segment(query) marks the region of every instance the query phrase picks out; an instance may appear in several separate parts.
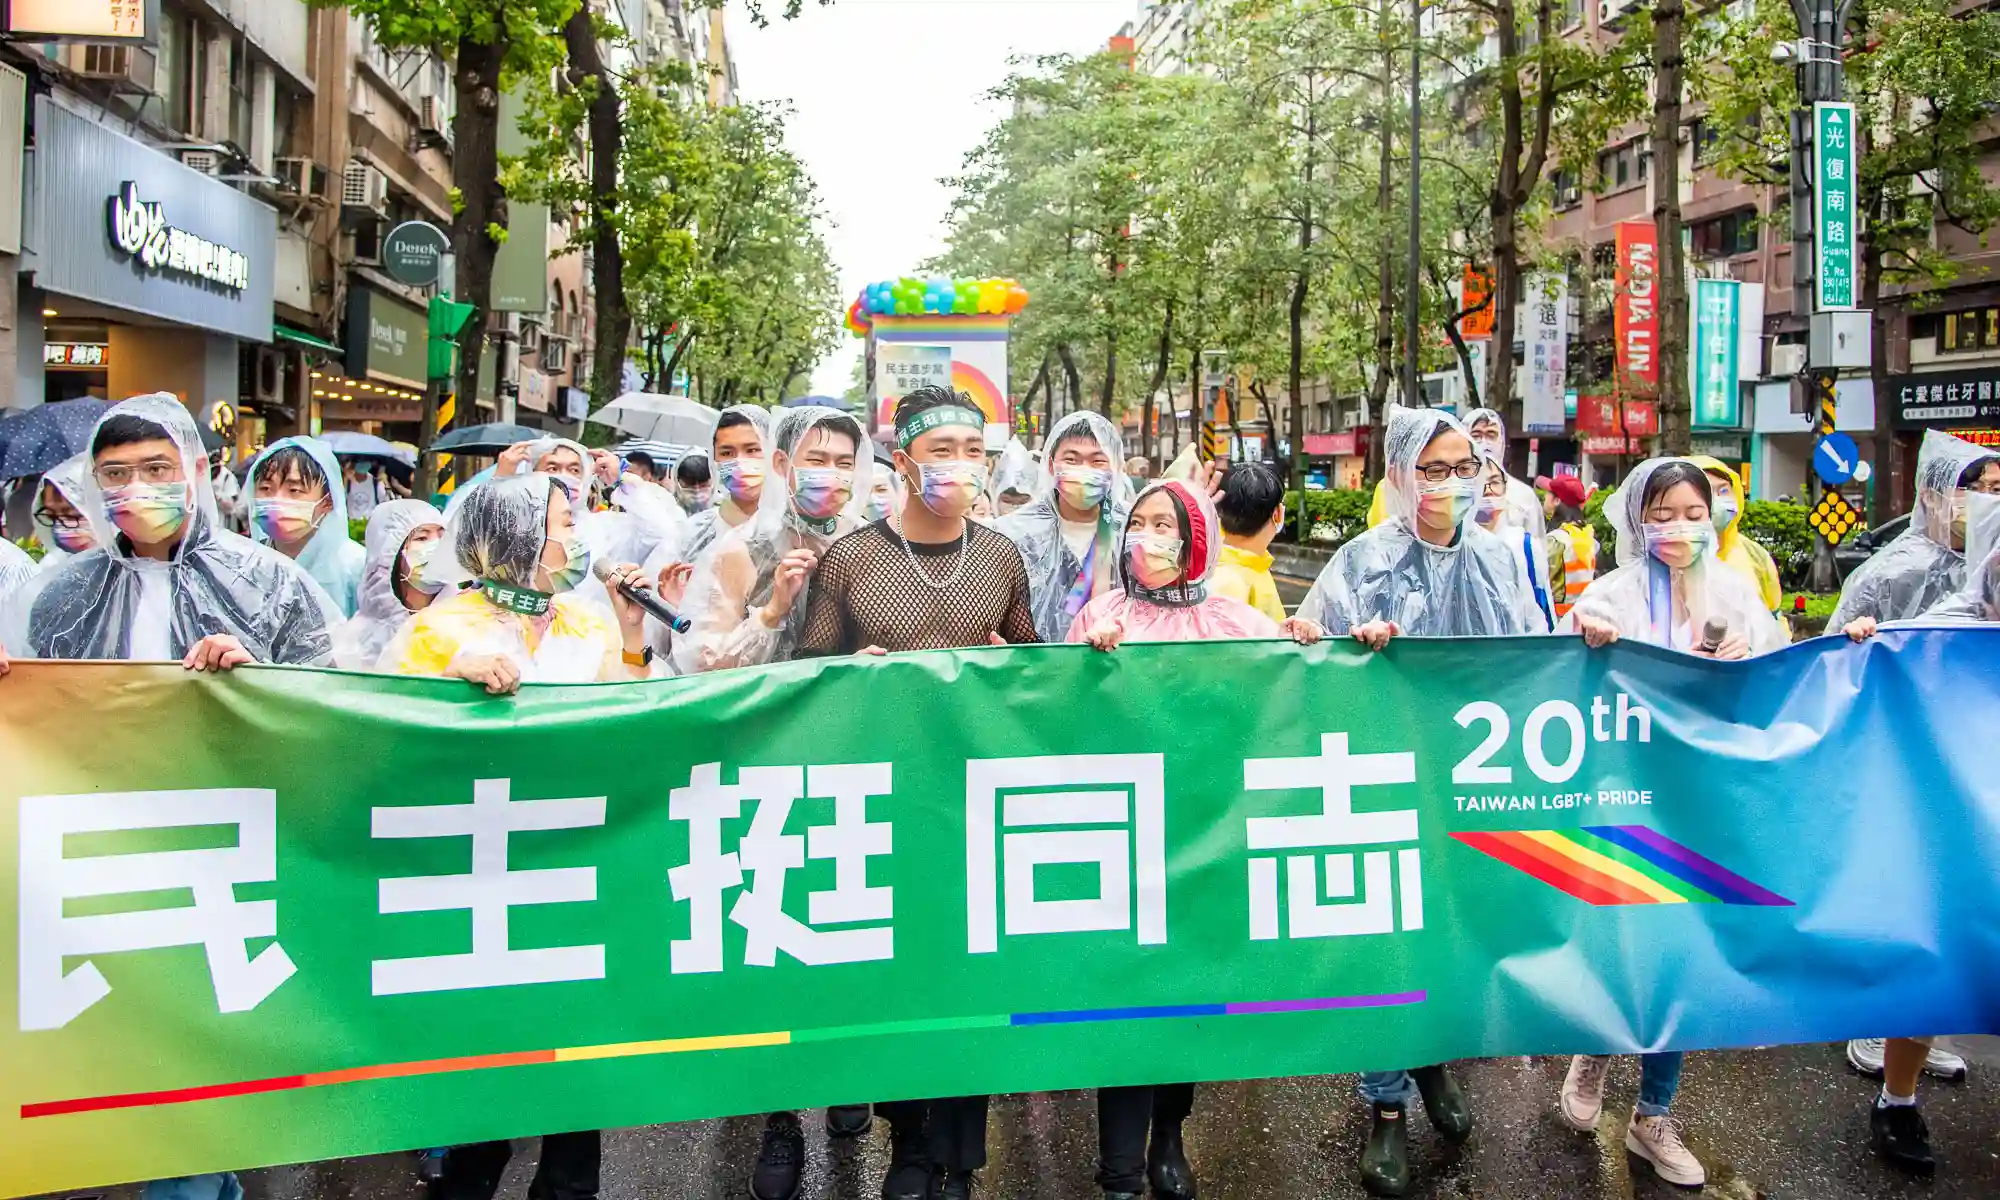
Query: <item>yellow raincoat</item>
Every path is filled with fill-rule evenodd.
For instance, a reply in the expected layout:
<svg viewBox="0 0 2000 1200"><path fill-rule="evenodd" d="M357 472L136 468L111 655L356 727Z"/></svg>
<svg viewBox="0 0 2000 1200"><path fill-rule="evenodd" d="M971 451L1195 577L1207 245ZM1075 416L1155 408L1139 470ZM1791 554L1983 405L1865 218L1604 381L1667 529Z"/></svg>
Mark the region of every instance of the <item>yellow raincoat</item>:
<svg viewBox="0 0 2000 1200"><path fill-rule="evenodd" d="M1688 460L1711 476L1720 475L1727 479L1739 502L1739 512L1719 533L1718 556L1726 564L1750 577L1756 585L1767 608L1785 625L1785 617L1780 611L1783 601L1782 582L1774 559L1764 547L1741 532L1742 506L1747 504L1741 480L1733 470L1719 460L1708 456L1690 456Z"/></svg>

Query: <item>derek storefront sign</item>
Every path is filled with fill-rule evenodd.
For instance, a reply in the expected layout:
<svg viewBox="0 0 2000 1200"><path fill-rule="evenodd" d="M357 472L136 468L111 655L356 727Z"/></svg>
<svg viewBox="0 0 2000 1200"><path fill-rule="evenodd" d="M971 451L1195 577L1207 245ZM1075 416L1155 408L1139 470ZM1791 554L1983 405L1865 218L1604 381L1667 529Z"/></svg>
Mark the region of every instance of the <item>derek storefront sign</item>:
<svg viewBox="0 0 2000 1200"><path fill-rule="evenodd" d="M276 212L241 191L185 167L163 150L127 137L44 96L35 99L35 142L24 177L26 206L21 267L60 309L64 297L244 341L268 342L272 339L276 248Z"/></svg>
<svg viewBox="0 0 2000 1200"><path fill-rule="evenodd" d="M250 285L250 264L246 255L169 224L162 203L142 200L137 184L127 180L108 204L107 222L112 245L151 272L165 272L239 292Z"/></svg>
<svg viewBox="0 0 2000 1200"><path fill-rule="evenodd" d="M1821 102L1814 105L1813 175L1815 202L1815 309L1823 311L1855 308L1856 260L1855 162L1853 144L1854 107L1849 103Z"/></svg>

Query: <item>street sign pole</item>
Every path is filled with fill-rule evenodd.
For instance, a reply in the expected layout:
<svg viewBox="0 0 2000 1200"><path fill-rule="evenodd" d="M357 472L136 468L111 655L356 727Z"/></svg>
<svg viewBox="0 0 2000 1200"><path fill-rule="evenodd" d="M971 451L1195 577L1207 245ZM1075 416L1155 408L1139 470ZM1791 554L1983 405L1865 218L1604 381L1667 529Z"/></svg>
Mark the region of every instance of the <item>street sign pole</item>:
<svg viewBox="0 0 2000 1200"><path fill-rule="evenodd" d="M473 313L473 305L456 303L441 295L430 298L427 314L427 378L415 492L421 498L428 499L435 491L443 490L444 475L430 449L441 430L448 427L454 413L454 398L449 392L458 348L458 339Z"/></svg>

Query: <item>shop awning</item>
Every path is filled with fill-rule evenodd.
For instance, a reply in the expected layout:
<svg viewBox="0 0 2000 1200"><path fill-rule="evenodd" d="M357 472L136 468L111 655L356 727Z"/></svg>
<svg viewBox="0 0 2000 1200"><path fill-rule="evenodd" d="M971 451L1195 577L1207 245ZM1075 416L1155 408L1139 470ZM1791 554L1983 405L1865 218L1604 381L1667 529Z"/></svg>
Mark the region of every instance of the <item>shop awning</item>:
<svg viewBox="0 0 2000 1200"><path fill-rule="evenodd" d="M310 334L279 324L274 326L273 332L275 340L292 342L337 357L344 356L344 348L328 342Z"/></svg>

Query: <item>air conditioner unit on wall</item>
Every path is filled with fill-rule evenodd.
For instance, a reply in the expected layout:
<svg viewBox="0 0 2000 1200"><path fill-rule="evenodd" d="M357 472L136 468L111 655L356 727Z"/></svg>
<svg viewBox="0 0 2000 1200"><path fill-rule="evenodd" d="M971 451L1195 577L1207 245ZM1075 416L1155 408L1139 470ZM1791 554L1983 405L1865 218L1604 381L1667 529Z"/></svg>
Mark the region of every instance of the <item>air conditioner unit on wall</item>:
<svg viewBox="0 0 2000 1200"><path fill-rule="evenodd" d="M544 339L540 352L539 369L547 374L558 374L568 370L570 357L570 344L567 340L552 337Z"/></svg>
<svg viewBox="0 0 2000 1200"><path fill-rule="evenodd" d="M418 104L418 127L421 134L426 137L448 142L450 137L450 122L443 98L436 95L422 96Z"/></svg>
<svg viewBox="0 0 2000 1200"><path fill-rule="evenodd" d="M294 157L277 159L274 163L274 175L279 181L275 189L282 194L303 197L316 197L323 194L326 182L326 169L310 158Z"/></svg>
<svg viewBox="0 0 2000 1200"><path fill-rule="evenodd" d="M179 158L182 165L188 169L201 174L213 177L221 174L224 166L224 155L217 151L204 149L184 149L179 152Z"/></svg>
<svg viewBox="0 0 2000 1200"><path fill-rule="evenodd" d="M115 92L152 93L155 87L157 60L153 50L137 46L94 44L74 44L66 48L66 65L79 76L109 82Z"/></svg>
<svg viewBox="0 0 2000 1200"><path fill-rule="evenodd" d="M371 164L361 160L354 160L348 164L344 174L341 200L344 208L362 211L379 215L385 211L387 202L387 180L383 173Z"/></svg>
<svg viewBox="0 0 2000 1200"><path fill-rule="evenodd" d="M1340 426L1342 430L1351 430L1362 426L1362 413L1358 410L1346 410L1341 413Z"/></svg>
<svg viewBox="0 0 2000 1200"><path fill-rule="evenodd" d="M1806 366L1807 346L1802 343L1776 343L1770 347L1770 376L1780 378L1797 375Z"/></svg>

